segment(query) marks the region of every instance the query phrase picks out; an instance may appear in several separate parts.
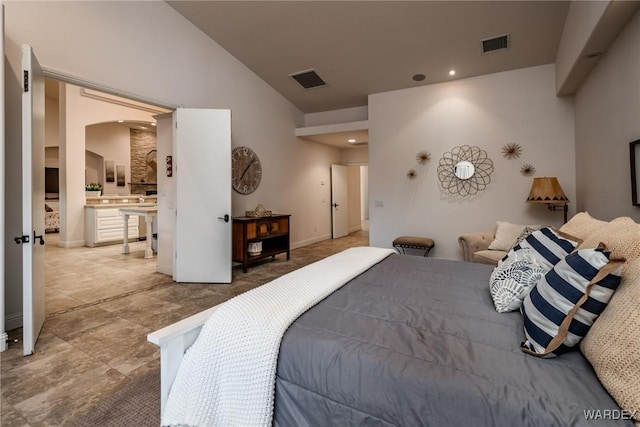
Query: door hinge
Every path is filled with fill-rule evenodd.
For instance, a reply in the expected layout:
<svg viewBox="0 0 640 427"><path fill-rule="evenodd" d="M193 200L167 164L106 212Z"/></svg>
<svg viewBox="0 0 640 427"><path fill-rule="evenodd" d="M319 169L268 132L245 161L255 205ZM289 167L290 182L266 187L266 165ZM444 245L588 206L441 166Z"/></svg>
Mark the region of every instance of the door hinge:
<svg viewBox="0 0 640 427"><path fill-rule="evenodd" d="M24 93L29 92L29 71L27 70L23 70L23 79Z"/></svg>

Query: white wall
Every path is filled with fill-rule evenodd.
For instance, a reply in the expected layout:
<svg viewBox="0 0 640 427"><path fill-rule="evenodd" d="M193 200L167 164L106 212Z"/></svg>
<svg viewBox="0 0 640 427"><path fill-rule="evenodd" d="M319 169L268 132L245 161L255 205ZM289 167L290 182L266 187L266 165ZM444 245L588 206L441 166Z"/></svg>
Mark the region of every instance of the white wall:
<svg viewBox="0 0 640 427"><path fill-rule="evenodd" d="M580 60L581 55L584 55L584 50L594 29L605 13L611 2L607 1L573 1L570 3L565 24L556 57L556 87L558 91L564 86L573 69Z"/></svg>
<svg viewBox="0 0 640 427"><path fill-rule="evenodd" d="M329 183L329 166L340 161L339 149L306 142L295 137L295 128L304 125L304 114L216 43L212 41L164 2L9 2L5 5L6 57L7 140L20 141L20 47L23 42L31 44L43 67L116 89L122 94L135 94L137 98L153 99L164 105L181 105L192 108L228 108L232 110L232 142L234 146L247 145L259 154L263 167L263 181L256 192L248 196L233 195L233 215L241 214L261 203L269 210L292 214L291 242L293 247L314 241L330 235ZM5 243L7 266L7 316L21 311L21 257L16 244ZM20 144L7 148L7 180L18 182L20 175ZM19 212L9 211L5 226L9 235L20 234ZM7 191L7 206L21 205L21 193L19 187ZM67 177L70 185L84 180L81 174ZM67 220L82 225L80 212ZM71 244L76 235L66 237L61 234ZM73 162L72 157L66 154L66 163ZM80 204L81 195L73 203Z"/></svg>
<svg viewBox="0 0 640 427"><path fill-rule="evenodd" d="M367 120L368 116L368 106L359 106L361 107L356 107L322 112L305 114L304 119L304 126L308 127L334 124L355 122Z"/></svg>
<svg viewBox="0 0 640 427"><path fill-rule="evenodd" d="M362 200L361 195L361 185L360 166L349 166L347 169L347 191L348 213L348 230L350 234L361 229L362 210L361 205Z"/></svg>
<svg viewBox="0 0 640 427"><path fill-rule="evenodd" d="M157 196L158 214L156 218L157 222L158 245L157 262L157 271L164 274L173 275L174 261L175 216L176 190L175 171L172 166L172 177L167 176L166 169L166 164L167 156L172 156L173 150L173 132L172 125L173 123L172 114L166 114L157 117L157 137L158 173L157 177L158 183L158 194Z"/></svg>
<svg viewBox="0 0 640 427"><path fill-rule="evenodd" d="M85 175L86 159L86 149L100 155L104 152L115 155L118 150L108 151L93 139L90 144L87 148L87 127L97 123L110 122L115 122L120 119L149 122L153 122L152 113L138 109L119 105L81 95L81 89L75 85L60 83L59 96L59 106L60 148L59 152L60 164L60 218L61 224L59 245L63 247L81 246L85 244L84 228L85 181L94 175ZM130 174L130 149L128 144L125 153L116 156L126 158L125 171ZM97 172L103 178L104 164L97 165ZM119 148L124 147L124 141L120 138ZM125 195L130 188L125 187ZM111 158L103 156L107 161ZM96 177L96 181L103 181ZM128 129L123 128L128 134Z"/></svg>
<svg viewBox="0 0 640 427"><path fill-rule="evenodd" d="M349 165L363 165L367 164L369 160L368 146L364 146L354 147L341 149L341 160L342 164Z"/></svg>
<svg viewBox="0 0 640 427"><path fill-rule="evenodd" d="M131 143L130 128L117 123L103 123L86 127L86 150L97 154L102 157L103 161L101 165L100 173L92 180L88 180L88 182L96 182L103 185L103 195L126 195L130 194L130 188L128 184L131 182ZM116 182L105 182L104 169L104 160L110 160L114 162L114 165L125 165L125 183L128 183L123 187L118 187Z"/></svg>
<svg viewBox="0 0 640 427"><path fill-rule="evenodd" d="M368 168L368 164L360 166L361 200L361 220L369 220L369 185Z"/></svg>
<svg viewBox="0 0 640 427"><path fill-rule="evenodd" d="M576 94L576 171L578 210L588 210L595 217L607 220L620 216L631 216L636 220L640 220L640 208L631 205L631 192L629 146L630 142L640 139L640 12L636 12Z"/></svg>
<svg viewBox="0 0 640 427"><path fill-rule="evenodd" d="M534 164L537 176L557 176L570 200L575 201L575 185L574 120L573 99L555 97L555 70L553 64L369 96L369 173L370 239L373 246L390 247L393 239L401 235L429 236L435 240L434 256L448 258L463 259L457 240L460 233L491 229L497 220L528 224L539 223L560 226L563 215L547 211L546 206L525 204L533 178L520 175L520 168L525 163ZM454 197L440 188L436 172L440 158L454 147L466 144L479 146L487 152L495 167L488 188L474 197ZM523 155L518 160L506 160L500 150L509 142L517 142L523 149ZM433 157L426 166L417 166L415 156L420 150L428 150ZM405 174L412 167L419 173L416 179L410 181ZM575 212L574 204L570 204L570 212Z"/></svg>
<svg viewBox="0 0 640 427"><path fill-rule="evenodd" d="M58 100L49 97L45 97L45 147L59 147L59 125Z"/></svg>

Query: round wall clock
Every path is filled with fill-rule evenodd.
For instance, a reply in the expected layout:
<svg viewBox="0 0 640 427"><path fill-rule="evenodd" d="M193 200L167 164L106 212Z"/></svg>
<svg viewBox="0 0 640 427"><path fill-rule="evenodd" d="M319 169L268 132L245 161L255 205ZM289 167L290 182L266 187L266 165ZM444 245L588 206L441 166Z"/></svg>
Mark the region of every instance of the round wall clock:
<svg viewBox="0 0 640 427"><path fill-rule="evenodd" d="M262 176L262 169L260 161L258 157L254 151L247 147L241 146L232 150L232 186L235 191L241 194L249 194L254 192L260 184Z"/></svg>

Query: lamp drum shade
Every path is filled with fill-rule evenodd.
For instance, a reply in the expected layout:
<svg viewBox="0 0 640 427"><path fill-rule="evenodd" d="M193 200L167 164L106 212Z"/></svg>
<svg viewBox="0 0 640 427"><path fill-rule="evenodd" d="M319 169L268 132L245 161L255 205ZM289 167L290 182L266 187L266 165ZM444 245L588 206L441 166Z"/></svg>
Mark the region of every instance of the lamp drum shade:
<svg viewBox="0 0 640 427"><path fill-rule="evenodd" d="M534 178L530 193L526 201L529 203L541 203L554 204L552 203L565 204L570 202L562 189L556 177L540 177L538 178Z"/></svg>

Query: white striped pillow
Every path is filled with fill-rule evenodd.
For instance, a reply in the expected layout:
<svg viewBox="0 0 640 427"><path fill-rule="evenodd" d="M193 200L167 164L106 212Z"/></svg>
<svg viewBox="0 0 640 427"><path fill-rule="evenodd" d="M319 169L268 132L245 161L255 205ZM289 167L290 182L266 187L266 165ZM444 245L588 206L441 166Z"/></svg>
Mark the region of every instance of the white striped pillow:
<svg viewBox="0 0 640 427"><path fill-rule="evenodd" d="M620 272L624 259L609 259L610 254L602 243L598 248L581 250L568 255L550 271L545 276L525 298L521 310L524 317L524 328L526 339L521 348L527 353L542 357L553 357L569 350L583 338L600 313L604 310L620 281Z"/></svg>
<svg viewBox="0 0 640 427"><path fill-rule="evenodd" d="M550 227L547 227L533 232L517 245L513 249L517 251L522 248L529 248L541 267L550 270L561 260L575 249L581 241L581 240L560 232Z"/></svg>

